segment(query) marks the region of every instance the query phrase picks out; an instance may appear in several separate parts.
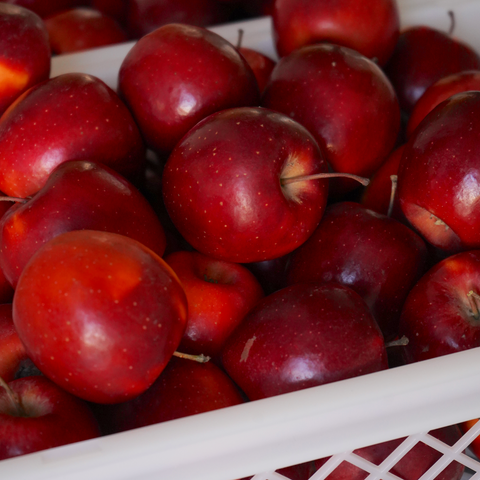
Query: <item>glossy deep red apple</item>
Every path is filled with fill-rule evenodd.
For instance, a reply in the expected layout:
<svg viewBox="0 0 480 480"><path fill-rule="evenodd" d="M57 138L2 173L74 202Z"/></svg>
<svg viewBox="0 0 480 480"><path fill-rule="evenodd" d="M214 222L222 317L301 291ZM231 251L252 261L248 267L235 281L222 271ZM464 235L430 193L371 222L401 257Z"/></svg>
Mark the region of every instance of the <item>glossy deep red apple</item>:
<svg viewBox="0 0 480 480"><path fill-rule="evenodd" d="M442 452L420 441L413 446L388 472L405 480L417 480L442 457ZM380 465L395 449L399 447L406 438L401 438L357 449L353 453L376 465ZM368 472L348 462L342 462L331 474L327 476L325 480L363 480L367 478ZM440 428L429 432L431 436L451 447L461 438L461 433L457 425ZM453 460L443 471L436 476L434 480L460 480L465 469L464 465ZM322 459L315 462L317 469L321 467L327 459Z"/></svg>
<svg viewBox="0 0 480 480"><path fill-rule="evenodd" d="M468 70L452 74L442 78L429 86L418 100L413 108L407 123L406 132L409 138L415 129L427 114L443 101L455 94L471 90L480 90L480 70Z"/></svg>
<svg viewBox="0 0 480 480"><path fill-rule="evenodd" d="M23 94L0 119L0 190L8 195L25 198L34 194L43 186L52 170L61 163L68 160L93 160L107 165L128 178L137 176L143 168L145 161L145 148L140 133L130 112L112 89L99 79L90 75L78 73L70 73L61 75L33 87Z"/></svg>
<svg viewBox="0 0 480 480"><path fill-rule="evenodd" d="M373 0L366 2L361 2L354 0L313 1L309 0L278 0L274 3L273 14L273 34L277 52L280 56L284 56L303 46L312 44L325 42L337 44L354 49L369 58L376 60L380 65L384 65L391 55L395 47L399 34L400 23L397 2L393 0Z"/></svg>
<svg viewBox="0 0 480 480"><path fill-rule="evenodd" d="M0 460L94 438L100 436L99 425L86 403L74 396L66 392L48 379L42 376L32 376L15 380L7 383L17 400L10 397L4 387L0 384Z"/></svg>
<svg viewBox="0 0 480 480"><path fill-rule="evenodd" d="M126 20L126 27L129 33L132 38L140 38L152 32L161 26L172 23L179 23L197 26L204 27L227 22L230 18L231 11L227 6L215 0L129 0L127 9Z"/></svg>
<svg viewBox="0 0 480 480"><path fill-rule="evenodd" d="M245 399L236 385L221 369L212 362L200 363L190 360L172 357L165 369L150 388L142 394L130 401L119 404L105 406L102 416L105 420L105 429L110 433L128 430L171 420L244 403Z"/></svg>
<svg viewBox="0 0 480 480"><path fill-rule="evenodd" d="M83 230L61 234L40 248L23 271L16 289L13 305L14 324L30 358L44 374L68 391L82 398L99 403L114 403L131 399L146 390L157 378L178 346L185 328L187 313L186 297L177 277L161 258L137 241L114 233Z"/></svg>
<svg viewBox="0 0 480 480"><path fill-rule="evenodd" d="M290 116L308 129L326 153L327 160L333 171L350 173L370 177L380 166L394 147L400 127L400 112L397 99L392 86L380 68L372 61L352 49L330 44L319 44L300 48L280 60L273 71L262 98L262 106L276 110ZM339 179L332 182L334 192L338 194L354 189L359 185L351 180Z"/></svg>
<svg viewBox="0 0 480 480"><path fill-rule="evenodd" d="M188 313L187 326L179 347L179 351L194 354L202 354L212 357L217 358L227 338L248 312L264 295L260 284L253 274L245 267L236 263L221 261L194 251L177 251L164 258L166 262L178 276L187 296L188 306Z"/></svg>
<svg viewBox="0 0 480 480"><path fill-rule="evenodd" d="M285 255L303 243L315 229L323 213L326 202L328 181L324 179L287 183L287 178L326 172L327 167L321 151L312 136L301 125L280 113L265 109L245 107L225 110L209 116L188 132L169 157L163 175L163 194L167 211L181 234L196 250L213 257L237 263L244 263L267 260Z"/></svg>
<svg viewBox="0 0 480 480"><path fill-rule="evenodd" d="M357 293L345 286L333 284L306 283L292 285L266 297L248 314L227 341L222 354L223 367L250 400L259 399L328 383L388 368L383 337L378 326L365 303Z"/></svg>
<svg viewBox="0 0 480 480"><path fill-rule="evenodd" d="M399 329L400 334L409 338L409 344L402 349L405 360L410 363L469 349L480 346L480 316L479 309L480 303L476 297L480 291L480 250L474 250L453 255L439 262L424 275L409 293L402 310Z"/></svg>
<svg viewBox="0 0 480 480"><path fill-rule="evenodd" d="M55 168L44 185L38 193L24 203L17 203L0 219L0 266L11 285L15 287L24 268L36 251L49 240L64 232L84 229L106 231L124 235L139 241L159 255L163 255L166 245L166 237L162 226L155 212L141 193L128 181L106 166L98 163L85 161L67 161Z"/></svg>
<svg viewBox="0 0 480 480"><path fill-rule="evenodd" d="M426 26L415 26L406 29L401 33L394 51L389 61L385 67L385 71L395 87L401 107L405 112L410 113L414 105L428 87L443 77L455 73L466 70L480 69L480 56L472 47L442 31Z"/></svg>
<svg viewBox="0 0 480 480"><path fill-rule="evenodd" d="M480 247L480 239L478 232L480 225L480 208L478 202L478 197L480 190L480 168L477 153L480 143L480 92L471 91L457 94L444 101L428 114L417 128L406 144L398 174L398 195L401 208L410 224L416 229L433 245L444 252L451 253Z"/></svg>
<svg viewBox="0 0 480 480"><path fill-rule="evenodd" d="M427 251L424 241L414 231L397 221L384 215L374 212L357 203L351 202L339 202L328 207L318 227L309 239L292 254L287 271L287 283L324 282L333 282L347 286L356 291L365 301L379 325L386 339L390 340L397 335L398 323L403 304L410 290L425 272L427 257Z"/></svg>
<svg viewBox="0 0 480 480"><path fill-rule="evenodd" d="M260 92L263 92L270 78L271 73L276 64L274 60L266 55L254 49L246 47L239 47L238 49L252 69L258 84Z"/></svg>
<svg viewBox="0 0 480 480"><path fill-rule="evenodd" d="M44 19L45 25L49 34L50 44L53 54L59 54L70 53L125 42L128 38L126 33L118 23L112 18L92 8L83 7L79 7L56 13Z"/></svg>
<svg viewBox="0 0 480 480"><path fill-rule="evenodd" d="M160 153L168 154L187 131L202 119L214 112L233 107L259 105L259 92L255 77L250 67L234 46L218 35L203 28L181 24L169 24L161 27L140 39L129 52L123 61L119 73L119 91L132 111L147 143L152 149Z"/></svg>
<svg viewBox="0 0 480 480"><path fill-rule="evenodd" d="M0 37L0 116L14 100L30 87L49 78L51 61L51 55L47 31L41 19L33 12L20 6L0 3L0 29L2 33Z"/></svg>

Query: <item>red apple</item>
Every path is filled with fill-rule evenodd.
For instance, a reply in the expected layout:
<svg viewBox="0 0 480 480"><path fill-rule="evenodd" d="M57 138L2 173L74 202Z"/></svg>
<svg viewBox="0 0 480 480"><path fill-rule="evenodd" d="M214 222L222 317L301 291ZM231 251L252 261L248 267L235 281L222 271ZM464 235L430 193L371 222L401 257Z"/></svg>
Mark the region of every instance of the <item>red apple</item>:
<svg viewBox="0 0 480 480"><path fill-rule="evenodd" d="M265 295L257 279L246 267L235 263L218 260L194 251L177 251L164 258L166 262L178 276L185 291L188 303L188 311L187 326L179 347L180 351L193 354L202 354L212 357L217 358L226 339L249 311Z"/></svg>
<svg viewBox="0 0 480 480"><path fill-rule="evenodd" d="M100 433L98 423L86 403L65 391L43 376L32 376L11 381L7 386L8 392L0 382L0 460L94 438L99 437Z"/></svg>
<svg viewBox="0 0 480 480"><path fill-rule="evenodd" d="M420 232L424 238L434 246L448 254L480 247L480 239L478 232L480 225L480 211L478 200L480 189L480 168L477 152L480 147L480 92L472 91L454 95L440 104L426 116L410 138L405 147L398 174L398 198L403 213L412 226Z"/></svg>
<svg viewBox="0 0 480 480"><path fill-rule="evenodd" d="M123 27L127 26L126 25L126 21L128 16L128 7L131 0L91 0L90 4L93 8L114 19Z"/></svg>
<svg viewBox="0 0 480 480"><path fill-rule="evenodd" d="M218 366L210 362L204 363L173 357L159 377L149 389L137 397L129 401L114 405L105 405L101 411L100 422L108 433L119 432L154 424L244 403L245 399L236 385Z"/></svg>
<svg viewBox="0 0 480 480"><path fill-rule="evenodd" d="M36 14L29 10L19 6L0 3L0 29L2 33L0 37L0 115L25 91L34 85L48 79L50 74L51 56L48 33L43 22Z"/></svg>
<svg viewBox="0 0 480 480"><path fill-rule="evenodd" d="M413 446L388 472L404 480L417 480L444 455L439 451L420 441ZM354 450L353 453L378 466L402 444L405 438L401 438ZM364 480L369 475L366 471L344 460L325 480ZM449 446L453 446L462 437L458 426L447 426L430 432L428 434ZM441 473L436 476L434 480L460 480L465 469L464 465L453 460ZM321 467L327 459L316 460L317 469Z"/></svg>
<svg viewBox="0 0 480 480"><path fill-rule="evenodd" d="M244 107L225 110L212 115L197 124L178 144L167 161L163 176L163 194L167 211L178 230L193 248L209 256L237 263L246 263L277 258L295 249L307 239L316 227L323 213L327 195L327 180L304 180L289 184L287 179L326 172L327 168L321 151L312 136L301 125L280 113L265 109Z"/></svg>
<svg viewBox="0 0 480 480"><path fill-rule="evenodd" d="M226 22L230 20L230 9L216 0L129 0L127 9L126 20L126 27L129 33L132 38L140 38L152 32L161 26L173 23L181 23L201 27L205 27Z"/></svg>
<svg viewBox="0 0 480 480"><path fill-rule="evenodd" d="M177 24L170 24L159 28L138 41L123 60L119 73L119 91L132 111L147 143L153 150L167 155L187 131L202 119L214 112L232 107L258 105L259 101L259 93L255 77L251 69L235 47L218 35L200 27Z"/></svg>
<svg viewBox="0 0 480 480"><path fill-rule="evenodd" d="M119 43L126 42L128 37L126 33L118 23L112 18L95 9L84 7L76 8L58 12L44 19L45 25L49 34L50 46L54 54L61 54L75 52Z"/></svg>
<svg viewBox="0 0 480 480"><path fill-rule="evenodd" d="M266 297L248 314L228 339L222 353L223 367L250 400L268 397L369 373L387 368L387 359L383 337L378 326L365 303L359 295L348 287L331 283L308 283L292 285Z"/></svg>
<svg viewBox="0 0 480 480"><path fill-rule="evenodd" d="M417 101L430 85L445 76L465 70L480 69L480 57L472 47L442 31L426 26L414 26L406 29L401 33L394 51L389 61L385 67L385 71L392 82L397 93L401 108L409 114Z"/></svg>
<svg viewBox="0 0 480 480"><path fill-rule="evenodd" d="M157 216L147 201L133 185L108 167L95 162L79 161L67 161L55 168L44 185L36 195L22 203L17 203L0 219L0 266L11 285L15 287L24 268L36 251L49 240L64 232L83 229L107 231L124 235L136 239L159 255L163 255L166 245L166 237L162 226Z"/></svg>
<svg viewBox="0 0 480 480"><path fill-rule="evenodd" d="M309 239L292 253L287 272L287 283L324 282L333 282L347 286L356 291L365 301L379 325L387 341L396 337L401 309L410 290L425 272L427 256L427 251L424 241L412 230L398 221L368 209L358 203L350 202L339 202L328 207L318 227Z"/></svg>
<svg viewBox="0 0 480 480"><path fill-rule="evenodd" d="M112 89L99 79L93 76L79 73L62 74L33 87L23 94L0 119L0 189L7 195L24 198L35 194L45 183L49 175L56 166L67 160L90 160L104 163L128 178L138 177L145 163L145 149L142 138L133 118L127 108Z"/></svg>
<svg viewBox="0 0 480 480"><path fill-rule="evenodd" d="M284 113L303 125L309 130L326 153L326 158L332 170L370 177L385 160L395 146L400 126L400 112L396 95L389 81L380 68L372 61L352 49L330 44L320 44L300 48L280 60L273 71L262 98L262 106ZM355 188L359 185L351 180L339 179L332 182L334 193L339 195Z"/></svg>
<svg viewBox="0 0 480 480"><path fill-rule="evenodd" d="M78 6L85 5L89 0L4 0L4 3L15 4L23 7L34 12L41 17L44 18L57 12Z"/></svg>
<svg viewBox="0 0 480 480"><path fill-rule="evenodd" d="M381 65L385 64L394 50L399 34L400 23L398 7L396 0L371 0L367 2L361 2L357 0L340 0L320 1L315 2L310 0L278 0L274 3L273 14L273 34L277 52L280 56L284 56L303 46L318 43L328 42L351 48L376 61Z"/></svg>
<svg viewBox="0 0 480 480"><path fill-rule="evenodd" d="M426 273L413 288L409 294L402 309L399 328L400 335L405 335L409 340L409 344L402 349L405 360L410 363L469 349L480 346L479 301L477 297L480 293L480 250L473 250L453 255L439 262Z"/></svg>
<svg viewBox="0 0 480 480"><path fill-rule="evenodd" d="M471 90L480 90L480 70L469 70L452 74L442 78L429 86L415 104L413 108L407 124L406 131L407 137L410 137L415 129L427 114L443 101L455 94Z"/></svg>
<svg viewBox="0 0 480 480"><path fill-rule="evenodd" d="M480 458L480 436L477 436L472 442L469 446L470 450L475 454L477 458ZM479 420L480 419L473 419L461 423L460 426L461 430L465 433L476 424Z"/></svg>
<svg viewBox="0 0 480 480"><path fill-rule="evenodd" d="M15 292L13 307L14 324L29 356L43 373L70 393L90 401L100 403L114 403L131 399L146 390L157 378L178 346L186 326L187 304L185 294L175 274L161 258L137 241L114 233L84 230L64 233L51 240L40 248L23 271Z"/></svg>

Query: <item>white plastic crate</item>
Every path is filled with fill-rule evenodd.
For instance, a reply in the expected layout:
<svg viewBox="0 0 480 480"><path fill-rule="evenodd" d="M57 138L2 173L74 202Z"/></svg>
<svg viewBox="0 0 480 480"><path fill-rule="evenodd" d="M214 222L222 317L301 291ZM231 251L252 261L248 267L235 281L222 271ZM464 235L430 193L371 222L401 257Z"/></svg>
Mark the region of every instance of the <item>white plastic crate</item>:
<svg viewBox="0 0 480 480"><path fill-rule="evenodd" d="M280 468L327 456L334 455L310 480L324 479L335 466L346 460L370 473L368 480L398 478L387 472L415 443L421 441L440 451L444 455L420 480L431 480L453 460L468 467L465 476L480 480L480 462L462 452L480 432L480 422L451 448L427 434L429 430L480 417L480 347L472 350L305 390L91 440L7 460L0 461L0 480L233 480L253 475L255 480L281 480L287 478L274 471ZM448 9L454 10L456 17L455 35L480 50L480 30L477 25L480 15L480 1L442 0L399 0L402 25L425 24L445 30L449 28ZM95 74L116 89L118 68L133 42L88 52L61 56L53 59L52 76L74 71ZM243 44L275 57L269 18L216 27L212 29L232 42L236 43L239 27L245 31ZM406 440L378 467L352 454L353 449L406 436Z"/></svg>

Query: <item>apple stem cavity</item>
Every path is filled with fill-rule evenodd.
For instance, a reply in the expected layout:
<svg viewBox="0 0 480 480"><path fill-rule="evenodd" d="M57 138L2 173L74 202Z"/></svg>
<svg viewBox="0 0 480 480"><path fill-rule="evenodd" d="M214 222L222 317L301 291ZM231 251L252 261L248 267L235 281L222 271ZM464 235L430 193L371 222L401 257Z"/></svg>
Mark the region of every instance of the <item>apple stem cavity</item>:
<svg viewBox="0 0 480 480"><path fill-rule="evenodd" d="M467 297L469 301L470 307L472 311L473 316L475 319L479 319L480 315L479 316L478 302L480 299L480 295L475 292L472 290L468 292Z"/></svg>
<svg viewBox="0 0 480 480"><path fill-rule="evenodd" d="M176 351L175 351L173 355L179 358L187 359L193 361L195 361L199 363L207 363L211 359L210 357L203 354L197 355L189 354Z"/></svg>
<svg viewBox="0 0 480 480"><path fill-rule="evenodd" d="M282 178L280 180L282 186L298 182L305 181L320 179L335 178L349 178L357 181L363 185L363 186L367 186L369 184L370 180L367 178L352 174L335 172L330 173L323 173L308 175L304 175L292 177Z"/></svg>
<svg viewBox="0 0 480 480"><path fill-rule="evenodd" d="M11 414L18 417L26 417L28 416L24 408L20 398L17 393L12 390L8 384L4 381L2 377L0 377L0 386L4 388L7 394L7 398L9 401L11 408Z"/></svg>
<svg viewBox="0 0 480 480"><path fill-rule="evenodd" d="M391 217L392 211L393 211L394 201L396 193L398 183L398 179L397 175L391 175L390 177L392 185L391 188L390 200L388 209L387 214L388 217Z"/></svg>

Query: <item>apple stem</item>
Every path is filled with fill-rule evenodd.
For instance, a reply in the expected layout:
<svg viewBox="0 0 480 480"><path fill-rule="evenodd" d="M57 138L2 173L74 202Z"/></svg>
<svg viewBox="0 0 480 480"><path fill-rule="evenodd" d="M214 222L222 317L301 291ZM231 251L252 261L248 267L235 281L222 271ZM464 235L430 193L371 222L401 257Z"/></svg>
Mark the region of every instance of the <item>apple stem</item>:
<svg viewBox="0 0 480 480"><path fill-rule="evenodd" d="M20 398L17 393L12 390L8 384L4 381L2 377L0 377L0 386L4 388L7 394L7 399L9 400L12 407L12 410L16 416L21 417L27 417L27 415Z"/></svg>
<svg viewBox="0 0 480 480"><path fill-rule="evenodd" d="M237 44L236 48L239 49L241 48L242 41L243 39L244 31L243 29L239 29L238 32L238 37Z"/></svg>
<svg viewBox="0 0 480 480"><path fill-rule="evenodd" d="M449 9L448 13L451 23L450 22L450 27L448 33L451 37L453 33L455 28L455 15L453 11Z"/></svg>
<svg viewBox="0 0 480 480"><path fill-rule="evenodd" d="M173 355L179 358L187 359L190 360L195 361L199 363L206 363L210 361L210 357L203 354L197 355L188 354L175 351Z"/></svg>
<svg viewBox="0 0 480 480"><path fill-rule="evenodd" d="M349 178L357 181L364 186L368 185L370 181L368 178L361 177L357 175L345 173L333 172L331 173L322 173L310 175L305 175L285 178L281 178L281 184L282 186L297 182L304 181L320 179L331 178Z"/></svg>
<svg viewBox="0 0 480 480"><path fill-rule="evenodd" d="M391 175L390 177L392 185L391 190L389 206L387 213L388 218L389 216L390 218L393 210L394 202L398 183L398 179L397 175Z"/></svg>
<svg viewBox="0 0 480 480"><path fill-rule="evenodd" d="M0 196L0 201L8 201L18 203L27 203L28 199L16 197Z"/></svg>
<svg viewBox="0 0 480 480"><path fill-rule="evenodd" d="M469 291L467 295L469 302L473 315L474 318L477 319L479 318L479 312L478 305L477 301L480 300L480 295L475 292L473 290Z"/></svg>
<svg viewBox="0 0 480 480"><path fill-rule="evenodd" d="M388 348L398 346L404 346L408 345L409 341L409 340L406 336L402 336L401 338L393 340L389 342L386 342L385 347Z"/></svg>

